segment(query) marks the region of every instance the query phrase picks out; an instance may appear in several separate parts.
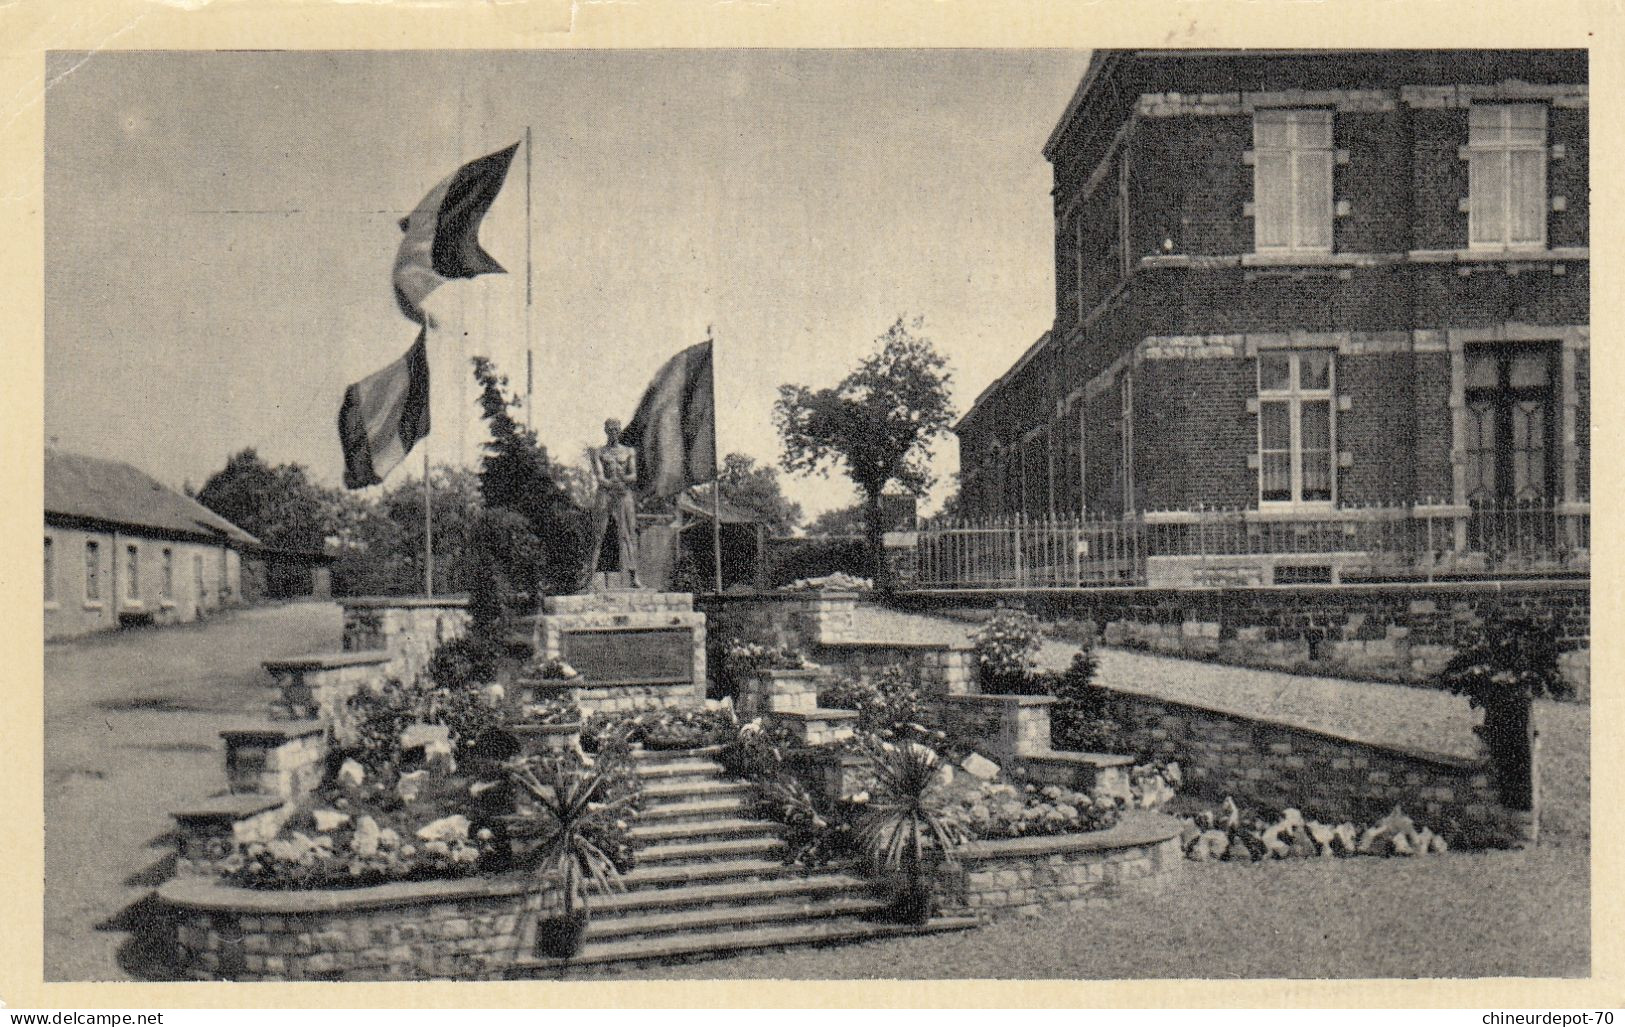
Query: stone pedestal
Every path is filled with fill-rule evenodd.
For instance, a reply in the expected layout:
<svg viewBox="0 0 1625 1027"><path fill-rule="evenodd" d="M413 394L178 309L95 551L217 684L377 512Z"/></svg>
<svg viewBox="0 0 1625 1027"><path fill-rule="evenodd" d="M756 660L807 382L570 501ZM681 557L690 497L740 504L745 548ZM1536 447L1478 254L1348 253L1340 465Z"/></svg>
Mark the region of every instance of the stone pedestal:
<svg viewBox="0 0 1625 1027"><path fill-rule="evenodd" d="M537 660L563 659L582 675L576 698L584 714L673 706L703 705L706 690L705 615L694 610L692 594L623 589L545 598L534 635Z"/></svg>

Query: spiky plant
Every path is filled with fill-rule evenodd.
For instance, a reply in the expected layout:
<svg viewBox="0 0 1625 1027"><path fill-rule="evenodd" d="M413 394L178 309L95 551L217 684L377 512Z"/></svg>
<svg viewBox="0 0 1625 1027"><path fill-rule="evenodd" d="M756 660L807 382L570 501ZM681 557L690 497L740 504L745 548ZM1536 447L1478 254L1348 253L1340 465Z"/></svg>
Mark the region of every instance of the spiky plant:
<svg viewBox="0 0 1625 1027"><path fill-rule="evenodd" d="M874 779L870 808L858 822L857 837L861 848L879 870L902 875L911 893L922 890L927 857L936 853L946 868L956 865L955 848L966 840L965 832L950 811L939 782L941 764L935 751L917 743L884 743L870 746Z"/></svg>
<svg viewBox="0 0 1625 1027"><path fill-rule="evenodd" d="M561 880L564 917L573 917L578 906L586 911L588 891L606 894L621 887L621 864L628 860L629 850L626 840L626 818L635 814L638 792L625 786L625 777L606 759L589 768L576 767L559 758L518 760L509 765L510 776L528 801L521 806L522 811L509 819L511 835L517 839L540 839L530 858L539 874Z"/></svg>

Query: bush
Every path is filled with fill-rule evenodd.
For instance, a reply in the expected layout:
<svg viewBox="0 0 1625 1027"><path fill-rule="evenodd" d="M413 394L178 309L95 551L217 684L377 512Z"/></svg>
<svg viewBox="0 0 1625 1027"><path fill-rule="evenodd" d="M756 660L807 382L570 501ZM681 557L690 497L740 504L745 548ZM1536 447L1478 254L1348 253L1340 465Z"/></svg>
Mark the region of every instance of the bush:
<svg viewBox="0 0 1625 1027"><path fill-rule="evenodd" d="M738 729L730 709L699 709L663 708L630 714L618 713L600 713L588 718L582 728L583 748L591 752L621 752L636 743L655 751L684 750L730 743L734 738Z"/></svg>
<svg viewBox="0 0 1625 1027"><path fill-rule="evenodd" d="M1052 710L1052 738L1056 748L1073 751L1115 753L1124 751L1126 743L1123 725L1106 714L1103 690L1094 680L1098 665L1091 640L1085 640L1083 647L1074 657L1066 672L1048 676L1050 691L1058 700Z"/></svg>
<svg viewBox="0 0 1625 1027"><path fill-rule="evenodd" d="M919 688L904 667L894 665L885 668L868 681L857 678L842 678L819 693L818 702L821 707L852 710L859 712L858 731L887 738L916 738L929 741L932 733Z"/></svg>
<svg viewBox="0 0 1625 1027"><path fill-rule="evenodd" d="M501 726L505 712L480 690L470 687L443 688L424 678L410 684L392 678L381 686L364 688L349 697L346 704L354 723L357 736L353 756L375 774L397 769L401 760L400 735L410 725L416 723L445 725L461 760L469 748L486 731Z"/></svg>
<svg viewBox="0 0 1625 1027"><path fill-rule="evenodd" d="M779 587L804 579L821 577L842 572L857 577L867 577L872 570L867 549L861 539L804 539L787 544L773 554L769 577L772 586Z"/></svg>
<svg viewBox="0 0 1625 1027"><path fill-rule="evenodd" d="M427 675L439 688L450 690L468 690L477 685L491 682L496 676L505 650L492 638L482 635L466 635L443 643L436 648L427 666Z"/></svg>
<svg viewBox="0 0 1625 1027"><path fill-rule="evenodd" d="M1095 797L1086 793L1054 785L1039 787L1028 784L1023 792L1010 784L984 783L974 790L957 795L954 814L970 837L980 839L1004 839L1106 830L1118 822L1123 804L1118 798L1106 796Z"/></svg>
<svg viewBox="0 0 1625 1027"><path fill-rule="evenodd" d="M1044 634L1041 623L1031 615L1017 610L1001 610L976 632L973 639L983 691L992 694L1042 694L1043 685L1035 680L1035 658L1042 645Z"/></svg>

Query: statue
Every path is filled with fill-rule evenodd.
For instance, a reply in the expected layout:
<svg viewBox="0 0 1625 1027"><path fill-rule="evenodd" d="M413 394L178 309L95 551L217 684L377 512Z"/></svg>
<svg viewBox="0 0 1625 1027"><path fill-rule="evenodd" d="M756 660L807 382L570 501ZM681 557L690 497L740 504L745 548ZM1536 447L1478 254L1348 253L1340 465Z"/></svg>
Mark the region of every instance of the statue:
<svg viewBox="0 0 1625 1027"><path fill-rule="evenodd" d="M593 545L587 567L589 578L599 572L624 572L631 587L637 587L638 555L638 538L636 504L637 458L635 449L621 444L622 425L617 419L608 419L604 425L606 445L590 450L592 475L597 491L594 513Z"/></svg>

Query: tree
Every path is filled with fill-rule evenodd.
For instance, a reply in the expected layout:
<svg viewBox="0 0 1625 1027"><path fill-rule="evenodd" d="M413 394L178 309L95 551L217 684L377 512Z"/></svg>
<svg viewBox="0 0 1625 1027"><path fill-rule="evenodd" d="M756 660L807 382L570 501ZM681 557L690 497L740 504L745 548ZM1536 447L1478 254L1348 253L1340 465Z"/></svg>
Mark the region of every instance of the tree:
<svg viewBox="0 0 1625 1027"><path fill-rule="evenodd" d="M589 544L589 516L560 484L546 450L538 444L535 433L518 422L511 414L519 399L506 392L507 380L486 357L473 357L474 375L481 388L480 404L492 436L485 448L478 477L486 510L510 510L522 516L537 540L536 550L544 556L539 567L504 567L505 580L532 595L573 593L580 581ZM532 551L499 532L506 540L502 551L510 554Z"/></svg>
<svg viewBox="0 0 1625 1027"><path fill-rule="evenodd" d="M893 484L915 495L922 495L934 480L929 468L929 445L951 425L953 414L948 395L949 374L944 360L929 339L917 335L924 321L899 319L876 340L880 348L832 388L814 391L802 385L782 384L773 417L784 445L781 465L790 473L828 473L828 468L839 465L858 488L864 513L864 529L875 583L884 588L890 584L883 553L881 496Z"/></svg>
<svg viewBox="0 0 1625 1027"><path fill-rule="evenodd" d="M725 457L719 476L722 497L733 506L761 517L770 530L777 535L787 535L794 531L803 516L800 505L789 500L782 493L777 471L769 466L758 466L754 458L740 453L730 453Z"/></svg>
<svg viewBox="0 0 1625 1027"><path fill-rule="evenodd" d="M327 491L310 480L305 466L294 463L271 466L250 447L230 455L224 468L209 477L195 498L204 506L259 538L268 547L306 552L321 552L329 532L327 516L332 502Z"/></svg>
<svg viewBox="0 0 1625 1027"><path fill-rule="evenodd" d="M864 525L863 503L854 503L849 505L825 511L812 520L807 527L807 535L817 537L838 537L859 535L863 533Z"/></svg>

